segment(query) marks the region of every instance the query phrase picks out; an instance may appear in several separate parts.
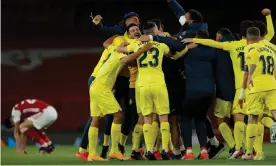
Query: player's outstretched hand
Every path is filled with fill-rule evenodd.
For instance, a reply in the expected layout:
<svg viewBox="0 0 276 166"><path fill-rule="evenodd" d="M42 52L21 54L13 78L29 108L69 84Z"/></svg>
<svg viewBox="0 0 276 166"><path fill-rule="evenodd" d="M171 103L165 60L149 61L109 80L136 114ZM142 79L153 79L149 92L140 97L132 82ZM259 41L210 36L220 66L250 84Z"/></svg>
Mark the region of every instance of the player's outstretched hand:
<svg viewBox="0 0 276 166"><path fill-rule="evenodd" d="M262 10L262 14L265 16L272 14L271 13L270 9L266 8Z"/></svg>
<svg viewBox="0 0 276 166"><path fill-rule="evenodd" d="M150 40L150 37L147 35L143 35L138 39L142 42L145 42Z"/></svg>
<svg viewBox="0 0 276 166"><path fill-rule="evenodd" d="M185 43L192 43L193 42L193 38L187 38L185 39L184 39L180 42Z"/></svg>
<svg viewBox="0 0 276 166"><path fill-rule="evenodd" d="M145 44L142 48L142 52L144 52L150 50L152 47L153 49L153 44L152 43L149 43Z"/></svg>
<svg viewBox="0 0 276 166"><path fill-rule="evenodd" d="M98 25L102 20L103 19L101 15L96 15L93 20L93 23L96 25Z"/></svg>
<svg viewBox="0 0 276 166"><path fill-rule="evenodd" d="M199 45L194 43L190 43L187 45L188 49L190 49L194 48L198 46Z"/></svg>

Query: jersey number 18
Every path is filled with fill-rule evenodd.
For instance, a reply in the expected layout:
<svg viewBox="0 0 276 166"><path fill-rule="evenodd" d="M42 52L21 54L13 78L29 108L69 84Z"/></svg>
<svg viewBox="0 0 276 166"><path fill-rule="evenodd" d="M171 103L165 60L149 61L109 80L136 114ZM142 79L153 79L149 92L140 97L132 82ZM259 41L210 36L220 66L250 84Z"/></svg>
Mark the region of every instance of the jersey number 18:
<svg viewBox="0 0 276 166"><path fill-rule="evenodd" d="M273 75L274 71L274 60L272 56L266 56L266 57L262 55L260 56L260 60L262 63L263 68L262 70L262 74L266 74Z"/></svg>

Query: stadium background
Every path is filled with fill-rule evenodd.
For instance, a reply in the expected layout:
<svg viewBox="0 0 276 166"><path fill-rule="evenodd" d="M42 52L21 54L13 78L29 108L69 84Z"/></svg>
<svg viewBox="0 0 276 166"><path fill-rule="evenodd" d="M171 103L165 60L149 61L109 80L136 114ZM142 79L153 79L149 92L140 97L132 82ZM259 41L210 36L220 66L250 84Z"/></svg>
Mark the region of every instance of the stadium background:
<svg viewBox="0 0 276 166"><path fill-rule="evenodd" d="M35 98L44 100L56 107L60 117L48 131L56 143L61 144L72 144L75 140L76 136L79 136L82 128L89 115L89 101L87 83L89 77L101 54L103 40L102 36L93 26L89 17L91 10L94 15L99 14L103 16L103 23L106 25L113 25L122 20L123 15L127 12L134 11L138 13L142 22L152 18L161 18L164 22L165 26L165 30L171 33L178 32L180 26L172 11L168 8L166 0L131 0L127 1L111 0L61 0L57 1L53 0L2 0L2 30L1 71L2 77L1 84L1 93L2 97L1 102L1 120L8 116L14 104L26 98ZM254 4L253 1L245 1L241 2L212 0L206 1L179 0L182 5L185 9L193 8L201 11L205 19L209 25L209 32L213 38L218 29L222 27L226 27L230 28L232 32L239 32L239 22L246 19L254 20L259 19L265 20L260 11L265 7L271 8L275 28L276 8L271 4ZM11 130L5 130L2 126L2 139L5 141L8 137L12 136ZM210 115L214 114L211 109Z"/></svg>

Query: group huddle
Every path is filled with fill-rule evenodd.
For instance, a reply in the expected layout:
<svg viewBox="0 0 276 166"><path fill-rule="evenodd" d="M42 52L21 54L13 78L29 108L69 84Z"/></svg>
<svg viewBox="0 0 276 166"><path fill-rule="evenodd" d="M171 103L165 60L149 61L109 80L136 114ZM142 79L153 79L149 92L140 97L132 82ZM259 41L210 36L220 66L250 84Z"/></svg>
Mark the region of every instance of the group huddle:
<svg viewBox="0 0 276 166"><path fill-rule="evenodd" d="M215 158L225 150L227 144L229 151L229 159L261 160L265 158L262 146L265 126L271 129L271 142L276 142L276 73L275 69L276 51L276 46L269 42L274 37L274 31L270 9L263 9L262 14L266 17L267 25L260 21L251 21L247 20L240 23L240 35L235 35L227 28L219 29L216 36L216 41L209 39L208 25L199 11L191 9L186 12L176 0L167 0L169 8L175 13L181 25L181 31L172 35L164 31L164 26L160 19L152 19L141 25L139 15L133 12L126 14L120 24L109 27L103 25L101 15L91 16L93 23L103 34L107 39L103 44L104 50L100 59L88 81L90 100L90 117L83 133L81 145L75 156L86 161L105 161L109 159L128 160L167 160L176 159L191 160L195 158L202 160ZM207 115L209 109L212 104L214 97L216 97L214 112L217 119L219 130L225 141L226 145L218 141L213 131L211 122ZM98 135L102 117L105 121L104 138L101 154L97 154ZM200 146L200 155L194 156L192 146L192 135L193 121ZM132 130L132 149L131 156L126 156L125 151L126 139ZM226 120L232 116L235 122L233 132ZM143 137L146 147L145 154L142 146ZM20 132L25 126L19 125ZM110 139L112 144L109 150ZM57 116L50 122L55 121Z"/></svg>
<svg viewBox="0 0 276 166"><path fill-rule="evenodd" d="M110 159L127 160L131 159L136 160L146 159L151 160L161 160L180 159L189 160L195 158L192 149L192 121L194 121L200 147L200 154L196 157L202 160L215 158L226 149L224 144L218 141L215 136L207 113L212 103L214 96L216 96L215 113L221 134L229 148L229 159L241 158L245 160L261 160L265 158L262 148L264 129L264 125L272 130L271 142L275 141L276 125L276 102L275 55L276 47L270 41L275 34L269 9L263 9L262 14L266 16L267 26L261 21L251 21L247 20L240 23L240 38L234 36L228 28L222 28L217 32L216 41L209 39L208 27L200 12L191 9L186 13L176 0L168 0L168 4L177 16L182 27L181 31L174 36L164 31L164 26L159 19L149 20L140 26L139 15L133 12L125 14L122 24L111 27L107 27L102 24L102 17L98 15L92 18L94 24L108 38L103 45L105 49L88 82L90 98L90 107L91 117L87 123L80 148L76 155L79 158L89 161L106 161ZM101 154L97 154L98 133L101 117L105 117L105 126L104 141ZM132 150L130 158L125 155L125 146L127 137L132 128ZM233 132L225 121L232 115L235 123ZM144 138L146 149L145 155L140 141ZM111 135L111 148L109 154L109 139ZM245 123L245 117L249 118Z"/></svg>

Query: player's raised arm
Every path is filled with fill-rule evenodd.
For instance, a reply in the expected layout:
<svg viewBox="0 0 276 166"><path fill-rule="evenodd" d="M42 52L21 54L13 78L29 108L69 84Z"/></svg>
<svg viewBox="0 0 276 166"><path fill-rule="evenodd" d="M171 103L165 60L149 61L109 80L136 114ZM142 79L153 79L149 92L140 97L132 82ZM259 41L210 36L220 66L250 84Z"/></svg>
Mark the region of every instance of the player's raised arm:
<svg viewBox="0 0 276 166"><path fill-rule="evenodd" d="M263 15L266 16L267 29L267 33L265 37L265 39L269 41L273 38L275 33L273 23L271 16L271 11L268 9L263 9L262 12Z"/></svg>
<svg viewBox="0 0 276 166"><path fill-rule="evenodd" d="M179 23L183 26L185 24L186 20L185 15L185 11L181 5L175 0L167 0L169 8L173 11L179 21Z"/></svg>
<svg viewBox="0 0 276 166"><path fill-rule="evenodd" d="M152 43L148 43L146 44L142 47L142 48L131 54L127 56L125 56L121 58L120 57L120 61L127 64L135 60L136 60L136 58L140 56L142 53L147 51L151 49L152 47L153 49L153 45Z"/></svg>
<svg viewBox="0 0 276 166"><path fill-rule="evenodd" d="M122 34L124 33L124 29L122 25L117 25L111 26L107 27L109 26L104 26L102 23L102 18L103 20L102 16L98 15L96 15L93 19L92 21L96 27L100 29L105 36L108 37L112 36L116 34Z"/></svg>
<svg viewBox="0 0 276 166"><path fill-rule="evenodd" d="M109 38L103 43L103 47L107 49L112 43L115 38L119 36L117 35L115 35Z"/></svg>
<svg viewBox="0 0 276 166"><path fill-rule="evenodd" d="M211 47L226 50L224 51L228 51L231 50L232 46L232 44L231 44L232 42L218 42L214 40L210 39L206 39L192 38L194 39L190 38L186 38L188 39L183 39L182 42L187 43L193 42L199 44L200 44Z"/></svg>
<svg viewBox="0 0 276 166"><path fill-rule="evenodd" d="M187 45L186 46L182 51L178 52L177 52L170 58L176 60L182 57L187 53L189 49L190 49L194 48L198 45L194 43L191 43Z"/></svg>

